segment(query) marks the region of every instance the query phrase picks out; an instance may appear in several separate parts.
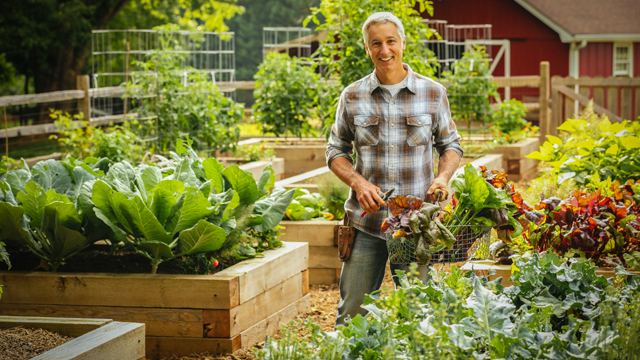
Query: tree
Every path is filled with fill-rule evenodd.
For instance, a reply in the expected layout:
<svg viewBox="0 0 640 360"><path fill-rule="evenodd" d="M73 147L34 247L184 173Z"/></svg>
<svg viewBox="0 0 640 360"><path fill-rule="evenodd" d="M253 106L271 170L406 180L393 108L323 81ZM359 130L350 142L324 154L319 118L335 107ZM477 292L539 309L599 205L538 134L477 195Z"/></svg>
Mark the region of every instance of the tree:
<svg viewBox="0 0 640 360"><path fill-rule="evenodd" d="M319 4L320 0L239 0L238 5L247 9L244 13L229 20L228 23L230 30L235 32L236 50L236 80L253 80L253 75L258 71L258 66L263 60L262 50L263 46L263 27L301 27L305 17L311 13L311 7Z"/></svg>
<svg viewBox="0 0 640 360"><path fill-rule="evenodd" d="M163 23L175 21L183 28L190 29L201 27L210 30L224 30L224 21L244 10L235 4L235 0L185 0L181 1L161 0L38 0L36 5L34 1L12 0L5 0L0 15L0 54L5 54L6 60L15 67L16 73L26 75L26 83L33 77L36 93L76 89L76 76L84 72L90 55L91 37L91 30L106 29L122 10L125 16L117 22L125 28L139 28L139 24ZM134 10L149 13L132 16Z"/></svg>

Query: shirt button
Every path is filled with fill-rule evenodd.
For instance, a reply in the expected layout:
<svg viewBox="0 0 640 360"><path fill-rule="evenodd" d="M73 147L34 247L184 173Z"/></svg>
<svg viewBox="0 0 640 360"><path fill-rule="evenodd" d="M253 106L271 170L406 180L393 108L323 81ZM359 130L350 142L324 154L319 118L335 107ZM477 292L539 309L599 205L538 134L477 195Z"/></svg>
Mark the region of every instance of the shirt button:
<svg viewBox="0 0 640 360"><path fill-rule="evenodd" d="M392 100L390 104L393 105L394 105L394 102Z"/></svg>

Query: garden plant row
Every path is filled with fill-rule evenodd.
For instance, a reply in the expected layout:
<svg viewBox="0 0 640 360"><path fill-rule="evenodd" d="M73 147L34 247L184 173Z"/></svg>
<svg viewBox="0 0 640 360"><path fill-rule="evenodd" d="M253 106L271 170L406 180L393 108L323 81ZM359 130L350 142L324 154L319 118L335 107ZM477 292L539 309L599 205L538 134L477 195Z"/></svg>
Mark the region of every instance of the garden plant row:
<svg viewBox="0 0 640 360"><path fill-rule="evenodd" d="M28 251L41 258L43 266L55 271L22 272L12 271L0 273L0 283L4 285L0 315L107 318L122 321L145 323L147 358L154 358L197 351L229 352L254 343L275 332L279 323L295 317L309 308L308 281L308 245L301 243L280 243L275 230L294 194L294 190L271 189L275 180L273 169L268 165L259 179L235 165L226 168L214 158L200 159L187 143L179 142L171 158L156 157L156 163L133 166L126 161L114 163L106 159L76 159L69 157L62 161L50 160L12 170L3 169L0 184L1 239L14 251ZM162 262L184 255L191 256L202 263L201 272L208 273L219 260L227 265L249 258L212 275L61 273L54 272L64 263L74 261L72 256L101 240L114 254L122 250L134 251L148 258L153 274Z"/></svg>

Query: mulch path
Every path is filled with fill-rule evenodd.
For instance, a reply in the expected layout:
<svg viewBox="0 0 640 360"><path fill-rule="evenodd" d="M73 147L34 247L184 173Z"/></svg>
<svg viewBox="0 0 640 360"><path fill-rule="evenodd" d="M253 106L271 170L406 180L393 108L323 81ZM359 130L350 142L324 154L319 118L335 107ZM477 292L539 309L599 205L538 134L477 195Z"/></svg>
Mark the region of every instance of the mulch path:
<svg viewBox="0 0 640 360"><path fill-rule="evenodd" d="M11 360L23 360L30 359L52 349L65 343L73 339L73 338L56 333L41 329L33 329L18 327L6 329L0 329L0 359Z"/></svg>

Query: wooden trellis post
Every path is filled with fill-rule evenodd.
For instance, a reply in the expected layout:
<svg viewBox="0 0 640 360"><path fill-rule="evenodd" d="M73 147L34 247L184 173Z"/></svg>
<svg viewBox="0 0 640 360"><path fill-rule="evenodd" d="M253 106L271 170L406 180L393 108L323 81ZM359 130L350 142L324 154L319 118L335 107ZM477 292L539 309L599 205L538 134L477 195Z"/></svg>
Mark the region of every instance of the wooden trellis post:
<svg viewBox="0 0 640 360"><path fill-rule="evenodd" d="M84 119L89 122L91 118L91 101L89 91L90 87L89 82L89 75L78 75L76 83L78 90L84 91L84 97L78 100L78 110L84 113Z"/></svg>
<svg viewBox="0 0 640 360"><path fill-rule="evenodd" d="M540 137L540 141L543 142L546 140L546 135L550 134L551 130L549 106L550 92L550 66L548 61L542 61L540 64L540 83L539 106L539 117Z"/></svg>

